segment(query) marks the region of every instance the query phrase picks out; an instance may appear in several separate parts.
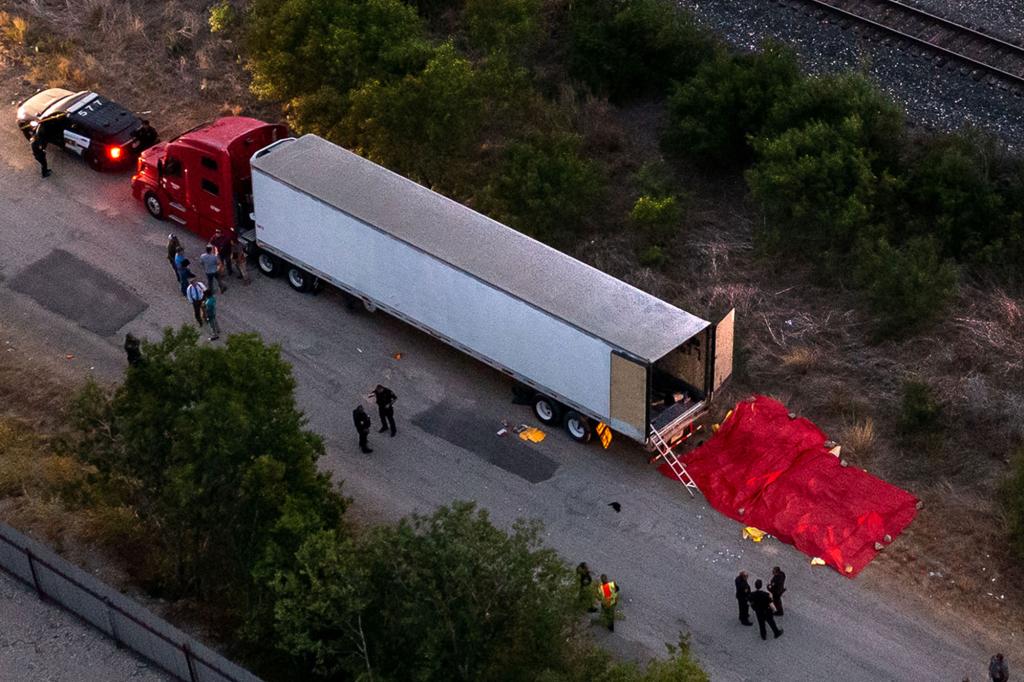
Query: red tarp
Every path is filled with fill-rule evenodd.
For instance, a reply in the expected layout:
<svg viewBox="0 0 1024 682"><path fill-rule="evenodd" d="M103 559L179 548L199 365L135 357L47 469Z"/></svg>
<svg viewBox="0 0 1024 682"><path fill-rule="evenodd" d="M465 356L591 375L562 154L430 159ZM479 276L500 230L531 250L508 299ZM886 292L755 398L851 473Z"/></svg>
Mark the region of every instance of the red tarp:
<svg viewBox="0 0 1024 682"><path fill-rule="evenodd" d="M787 407L772 399L758 396L740 403L711 439L681 459L710 504L728 517L764 531L814 557L819 557L845 576L854 577L878 554L873 545L888 535L894 538L915 518L917 501L914 496L853 466L841 467L840 460L825 449L826 436L815 424L804 418L789 419ZM667 465L662 465L661 473L674 478Z"/></svg>

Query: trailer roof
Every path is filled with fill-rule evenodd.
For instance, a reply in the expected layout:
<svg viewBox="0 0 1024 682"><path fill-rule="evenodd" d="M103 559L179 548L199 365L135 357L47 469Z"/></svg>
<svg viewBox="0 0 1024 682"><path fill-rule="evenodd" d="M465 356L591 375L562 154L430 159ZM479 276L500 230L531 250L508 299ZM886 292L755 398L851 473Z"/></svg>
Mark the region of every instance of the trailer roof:
<svg viewBox="0 0 1024 682"><path fill-rule="evenodd" d="M385 168L314 135L307 135L253 158L253 168L464 271L639 358L655 362L707 327L709 323Z"/></svg>

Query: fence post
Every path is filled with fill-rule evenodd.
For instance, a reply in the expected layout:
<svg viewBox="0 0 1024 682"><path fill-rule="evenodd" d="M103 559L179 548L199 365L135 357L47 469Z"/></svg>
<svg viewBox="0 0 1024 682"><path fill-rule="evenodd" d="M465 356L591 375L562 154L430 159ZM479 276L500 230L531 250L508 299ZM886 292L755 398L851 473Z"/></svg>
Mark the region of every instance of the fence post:
<svg viewBox="0 0 1024 682"><path fill-rule="evenodd" d="M184 654L188 669L191 682L198 682L198 677L195 668L195 664L187 641L180 646Z"/></svg>
<svg viewBox="0 0 1024 682"><path fill-rule="evenodd" d="M43 590L39 581L32 551L28 549L24 549L29 564L34 586L41 601L47 601L47 595Z"/></svg>
<svg viewBox="0 0 1024 682"><path fill-rule="evenodd" d="M117 630L115 619L111 602L109 597L104 597L103 601L106 608L106 613L110 631L110 635L113 639L117 648L120 649L124 647Z"/></svg>

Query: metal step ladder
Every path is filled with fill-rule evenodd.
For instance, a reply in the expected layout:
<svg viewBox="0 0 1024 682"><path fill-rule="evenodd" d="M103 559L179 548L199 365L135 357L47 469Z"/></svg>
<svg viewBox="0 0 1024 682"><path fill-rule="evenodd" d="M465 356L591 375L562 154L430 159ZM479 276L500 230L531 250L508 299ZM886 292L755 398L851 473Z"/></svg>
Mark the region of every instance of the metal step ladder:
<svg viewBox="0 0 1024 682"><path fill-rule="evenodd" d="M694 491L699 491L699 488L688 472L684 464L678 459L671 446L664 439L658 430L652 426L651 439L658 453L650 458L649 462L653 463L662 458L669 466L674 475L682 482L691 496L695 496ZM684 440L694 433L691 427Z"/></svg>

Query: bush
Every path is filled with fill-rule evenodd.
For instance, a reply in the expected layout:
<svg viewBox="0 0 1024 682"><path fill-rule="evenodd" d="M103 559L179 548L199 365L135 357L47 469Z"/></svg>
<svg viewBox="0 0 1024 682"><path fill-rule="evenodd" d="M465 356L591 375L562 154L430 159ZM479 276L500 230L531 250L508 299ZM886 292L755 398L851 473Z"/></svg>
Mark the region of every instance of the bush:
<svg viewBox="0 0 1024 682"><path fill-rule="evenodd" d="M584 221L604 193L604 179L596 164L580 155L580 140L575 134L533 135L525 141L512 143L506 150L495 174L484 190L481 203L485 212L525 233L550 243L566 242L579 232Z"/></svg>
<svg viewBox="0 0 1024 682"><path fill-rule="evenodd" d="M760 132L772 107L801 77L794 52L781 45L769 42L758 52L734 56L720 49L713 59L702 64L692 79L674 86L668 100L669 123L663 138L664 149L672 154L690 156L705 162L726 165L740 165L749 161L753 152L749 139Z"/></svg>
<svg viewBox="0 0 1024 682"><path fill-rule="evenodd" d="M425 34L425 27L413 8L397 0L295 0L283 3L278 0L254 0L250 7L247 37L253 91L259 98L285 102L292 127L301 132L314 132L330 137L338 132L336 126L346 113L349 92L371 79L386 81L421 71L433 53Z"/></svg>
<svg viewBox="0 0 1024 682"><path fill-rule="evenodd" d="M542 9L542 0L467 0L464 14L466 25L466 35L470 46L484 52L500 52L522 59L532 56L545 38L547 28Z"/></svg>
<svg viewBox="0 0 1024 682"><path fill-rule="evenodd" d="M866 150L865 156L871 160L875 171L880 172L884 169L895 169L904 144L905 124L903 113L892 100L865 77L858 74L841 74L800 79L777 99L770 112L762 135L769 138L783 134L794 128L802 128L817 121L837 128L855 116L859 122L855 143Z"/></svg>
<svg viewBox="0 0 1024 682"><path fill-rule="evenodd" d="M941 429L942 407L935 395L930 385L920 380L913 379L904 382L900 407L898 426L902 435L909 438L915 438L930 435Z"/></svg>
<svg viewBox="0 0 1024 682"><path fill-rule="evenodd" d="M643 248L639 253L638 258L640 265L646 267L661 268L669 262L669 257L664 248L658 245L650 245Z"/></svg>
<svg viewBox="0 0 1024 682"><path fill-rule="evenodd" d="M662 245L670 241L677 235L682 219L682 209L675 196L653 197L644 195L637 199L630 213L630 220L635 227L642 232L647 240Z"/></svg>
<svg viewBox="0 0 1024 682"><path fill-rule="evenodd" d="M943 259L934 240L922 237L912 238L901 248L894 247L883 237L873 242L866 242L857 249L855 273L858 283L863 289L870 308L874 314L878 332L882 336L907 336L934 321L947 309L956 291L957 271L953 263Z"/></svg>
<svg viewBox="0 0 1024 682"><path fill-rule="evenodd" d="M569 13L570 42L568 62L572 75L600 94L606 94L614 100L623 101L650 96L664 96L672 80L684 81L693 75L698 65L712 56L714 47L709 33L697 26L691 15L667 0L593 0L586 2L571 3Z"/></svg>
<svg viewBox="0 0 1024 682"><path fill-rule="evenodd" d="M776 137L763 137L754 142L759 161L746 173L754 197L762 204L768 219L767 228L759 236L770 249L786 248L788 252L802 254L812 259L835 255L846 256L858 235L871 223L874 198L879 182L872 170L868 151L861 146L862 126L858 116L852 116L834 126L818 121L787 130Z"/></svg>
<svg viewBox="0 0 1024 682"><path fill-rule="evenodd" d="M1024 448L1018 448L1012 460L1010 476L1003 485L1003 500L1008 518L1011 551L1019 558L1024 559Z"/></svg>
<svg viewBox="0 0 1024 682"><path fill-rule="evenodd" d="M229 0L221 0L209 8L208 22L211 33L224 32L234 27L237 22L237 14L234 9Z"/></svg>
<svg viewBox="0 0 1024 682"><path fill-rule="evenodd" d="M371 80L351 95L351 108L345 120L345 143L372 160L429 186L448 189L453 183L451 178L467 165L467 158L476 146L484 112L483 94L478 73L467 59L460 57L451 44L447 43L436 50L422 72L391 81Z"/></svg>

